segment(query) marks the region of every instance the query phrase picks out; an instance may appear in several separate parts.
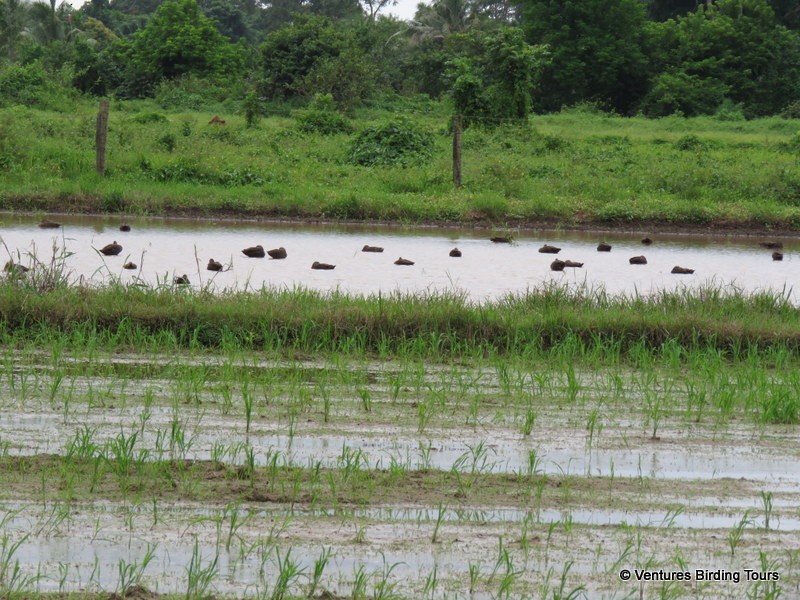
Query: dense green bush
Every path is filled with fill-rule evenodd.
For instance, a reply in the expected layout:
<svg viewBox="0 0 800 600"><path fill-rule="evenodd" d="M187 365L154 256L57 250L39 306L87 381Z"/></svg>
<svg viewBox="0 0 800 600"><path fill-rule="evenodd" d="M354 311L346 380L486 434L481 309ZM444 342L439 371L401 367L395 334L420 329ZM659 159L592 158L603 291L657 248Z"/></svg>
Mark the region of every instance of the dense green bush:
<svg viewBox="0 0 800 600"><path fill-rule="evenodd" d="M370 127L359 133L351 145L348 158L349 162L365 166L374 166L378 165L391 166L407 166L418 163L432 156L434 143L433 135L415 125L406 119L397 119L381 125Z"/></svg>
<svg viewBox="0 0 800 600"><path fill-rule="evenodd" d="M46 109L64 109L65 93L46 72L39 62L34 62L26 65L12 64L0 68L0 106L5 106L17 104Z"/></svg>
<svg viewBox="0 0 800 600"><path fill-rule="evenodd" d="M332 94L317 94L307 110L297 112L296 118L299 129L305 133L317 133L323 135L332 135L340 133L351 133L353 128L349 121L336 110Z"/></svg>

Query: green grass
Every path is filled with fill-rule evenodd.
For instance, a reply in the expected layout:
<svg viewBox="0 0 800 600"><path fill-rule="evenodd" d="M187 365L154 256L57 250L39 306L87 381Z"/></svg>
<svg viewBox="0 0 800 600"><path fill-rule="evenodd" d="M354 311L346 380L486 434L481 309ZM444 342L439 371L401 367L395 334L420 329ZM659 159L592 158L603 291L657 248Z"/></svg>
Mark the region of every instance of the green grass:
<svg viewBox="0 0 800 600"><path fill-rule="evenodd" d="M15 107L0 110L0 132L5 136L0 205L4 209L145 214L238 215L244 217L283 217L346 220L485 222L516 224L557 223L568 225L662 223L695 226L800 229L800 151L796 143L799 121L770 118L744 122L725 122L710 118L654 120L605 116L575 111L531 118L528 128L505 126L492 130L470 129L463 134L463 188L452 188L447 108L435 103L411 118L421 127L436 134L435 158L418 167L359 167L346 162L347 148L358 131L393 117L387 110L364 109L354 117L356 133L325 136L300 132L299 122L284 111L261 120L259 128L247 129L241 116L224 114L227 126L207 125L213 114L168 112L149 102L114 103L111 110L106 179L94 174L94 103L79 102L73 110L58 113ZM151 114L162 115L163 121L152 121Z"/></svg>
<svg viewBox="0 0 800 600"><path fill-rule="evenodd" d="M223 294L116 286L94 289L74 286L40 290L15 280L8 280L0 286L0 342L10 346L36 339L65 346L107 345L134 349L239 348L284 352L427 356L438 358L493 355L536 357L549 352L587 361L616 362L621 358L637 361L639 354L709 350L737 359L768 350L779 356L796 357L800 349L800 312L785 296L770 292L744 294L711 287L696 291L663 292L653 297L613 296L590 290L573 290L552 286L480 305L471 303L464 296L448 294L355 297L297 289Z"/></svg>

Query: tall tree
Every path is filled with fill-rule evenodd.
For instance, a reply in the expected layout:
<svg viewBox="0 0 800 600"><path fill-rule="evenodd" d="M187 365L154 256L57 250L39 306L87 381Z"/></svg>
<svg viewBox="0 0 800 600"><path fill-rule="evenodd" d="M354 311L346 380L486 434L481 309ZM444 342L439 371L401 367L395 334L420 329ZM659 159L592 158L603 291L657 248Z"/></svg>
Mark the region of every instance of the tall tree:
<svg viewBox="0 0 800 600"><path fill-rule="evenodd" d="M331 94L341 108L351 108L366 96L376 81L376 67L361 47L354 27L340 24L327 17L311 15L297 15L293 23L269 34L260 48L263 67L263 77L259 91L265 96L273 98L284 98L309 97L315 94Z"/></svg>
<svg viewBox="0 0 800 600"><path fill-rule="evenodd" d="M776 113L800 95L800 39L797 34L778 24L774 13L767 0L720 0L709 6L703 6L676 21L659 24L659 28L669 33L660 37L667 42L667 47L661 49L664 72L659 75L645 101L645 110L655 115L679 109L686 114L708 113L716 109L722 96L743 105L746 115L753 116ZM688 88L713 90L717 100L716 105L709 105L709 93L698 97L695 105L688 103Z"/></svg>
<svg viewBox="0 0 800 600"><path fill-rule="evenodd" d="M466 32L473 24L475 20L475 7L471 0L436 0L429 5L419 3L414 19L410 22L410 29L415 39L442 39L452 34Z"/></svg>
<svg viewBox="0 0 800 600"><path fill-rule="evenodd" d="M66 9L64 4L57 8L57 0L49 0L49 2L36 1L30 7L29 14L29 18L31 22L31 32L34 38L40 43L45 44L64 39L68 32L68 27Z"/></svg>
<svg viewBox="0 0 800 600"><path fill-rule="evenodd" d="M26 30L26 24L28 19L29 5L21 0L5 0L1 3L2 13L2 21L0 24L0 33L2 33L2 39L9 62L13 63L16 59L16 47L18 41Z"/></svg>
<svg viewBox="0 0 800 600"><path fill-rule="evenodd" d="M526 120L532 109L532 95L543 67L548 59L547 48L540 46L531 46L525 42L523 30L516 28L502 28L487 35L479 32L453 37L470 38L461 46L465 51L448 63L448 70L452 84L451 90L456 112L462 115L465 124L482 121L485 125L495 125L507 120Z"/></svg>
<svg viewBox="0 0 800 600"><path fill-rule="evenodd" d="M644 26L646 18L644 4L639 0L521 0L523 11L523 25L527 34L527 41L532 44L546 44L550 49L551 61L544 71L537 100L537 109L553 110L585 100L599 102L626 114L635 106L647 89L647 60L644 50L645 45Z"/></svg>
<svg viewBox="0 0 800 600"><path fill-rule="evenodd" d="M239 48L231 44L217 29L212 20L204 16L195 0L164 1L144 29L134 35L127 45L127 54L130 72L137 81L147 82L152 85L165 78L172 78L187 74L203 76L214 75L233 75L243 67Z"/></svg>

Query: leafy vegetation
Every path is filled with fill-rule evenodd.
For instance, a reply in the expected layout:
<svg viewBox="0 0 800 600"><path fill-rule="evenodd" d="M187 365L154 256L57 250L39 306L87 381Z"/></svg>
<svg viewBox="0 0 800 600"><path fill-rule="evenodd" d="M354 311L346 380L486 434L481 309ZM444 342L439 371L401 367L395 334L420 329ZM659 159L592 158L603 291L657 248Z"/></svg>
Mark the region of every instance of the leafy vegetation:
<svg viewBox="0 0 800 600"><path fill-rule="evenodd" d="M353 141L348 157L349 161L355 164L365 166L411 166L431 157L433 149L433 136L429 133L420 129L407 120L401 119L381 125L369 127L361 131Z"/></svg>
<svg viewBox="0 0 800 600"><path fill-rule="evenodd" d="M566 3L549 0L437 0L419 7L414 19L406 22L379 14L389 6L388 0L283 0L266 4L248 0L131 0L89 1L77 10L66 3L4 0L0 12L0 32L4 59L0 64L0 78L19 83L23 90L37 88L38 105L57 88L67 97L71 91L122 98L159 97L174 107L200 109L222 100L253 114L252 98L302 104L318 94L331 94L339 110L349 111L379 100L388 93L449 97L466 117L524 120L532 111L549 112L587 102L618 114L655 116L715 114L727 101L739 107L745 117L779 114L796 101L800 90L800 13L796 0L727 0L669 3L658 0L590 0ZM0 104L29 104L32 96L18 95L19 84L0 87ZM177 93L186 79L202 81L185 97Z"/></svg>
<svg viewBox="0 0 800 600"><path fill-rule="evenodd" d="M712 117L654 119L610 117L590 106L531 118L528 123L466 128L462 137L462 188L452 188L452 114L447 104L420 98L385 97L380 104L356 110L345 118L331 98L322 97L307 109L294 109L282 104L259 104L259 121L248 128L245 116L231 114L235 108L213 101L214 112L167 110L152 101L115 101L111 106L106 177L96 177L93 145L97 104L80 100L63 101L57 113L16 106L0 109L2 205L4 209L91 212L114 210L138 214L228 215L409 221L489 222L511 226L547 223L577 226L608 223L641 226L665 223L682 226L800 229L798 122L777 117L747 120ZM216 115L227 124L209 124ZM360 142L354 155L349 152L358 138Z"/></svg>

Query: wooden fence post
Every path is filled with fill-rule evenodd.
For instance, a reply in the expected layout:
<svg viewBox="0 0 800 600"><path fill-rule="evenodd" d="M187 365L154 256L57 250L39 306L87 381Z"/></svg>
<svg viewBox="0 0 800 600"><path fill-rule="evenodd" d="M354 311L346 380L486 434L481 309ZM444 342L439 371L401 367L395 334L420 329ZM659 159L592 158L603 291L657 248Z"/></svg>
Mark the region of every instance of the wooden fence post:
<svg viewBox="0 0 800 600"><path fill-rule="evenodd" d="M461 118L461 114L455 114L453 120L453 180L455 187L461 187L461 137L462 131Z"/></svg>
<svg viewBox="0 0 800 600"><path fill-rule="evenodd" d="M105 156L107 136L109 101L103 98L100 103L96 127L96 169L99 176L104 176L105 168Z"/></svg>

